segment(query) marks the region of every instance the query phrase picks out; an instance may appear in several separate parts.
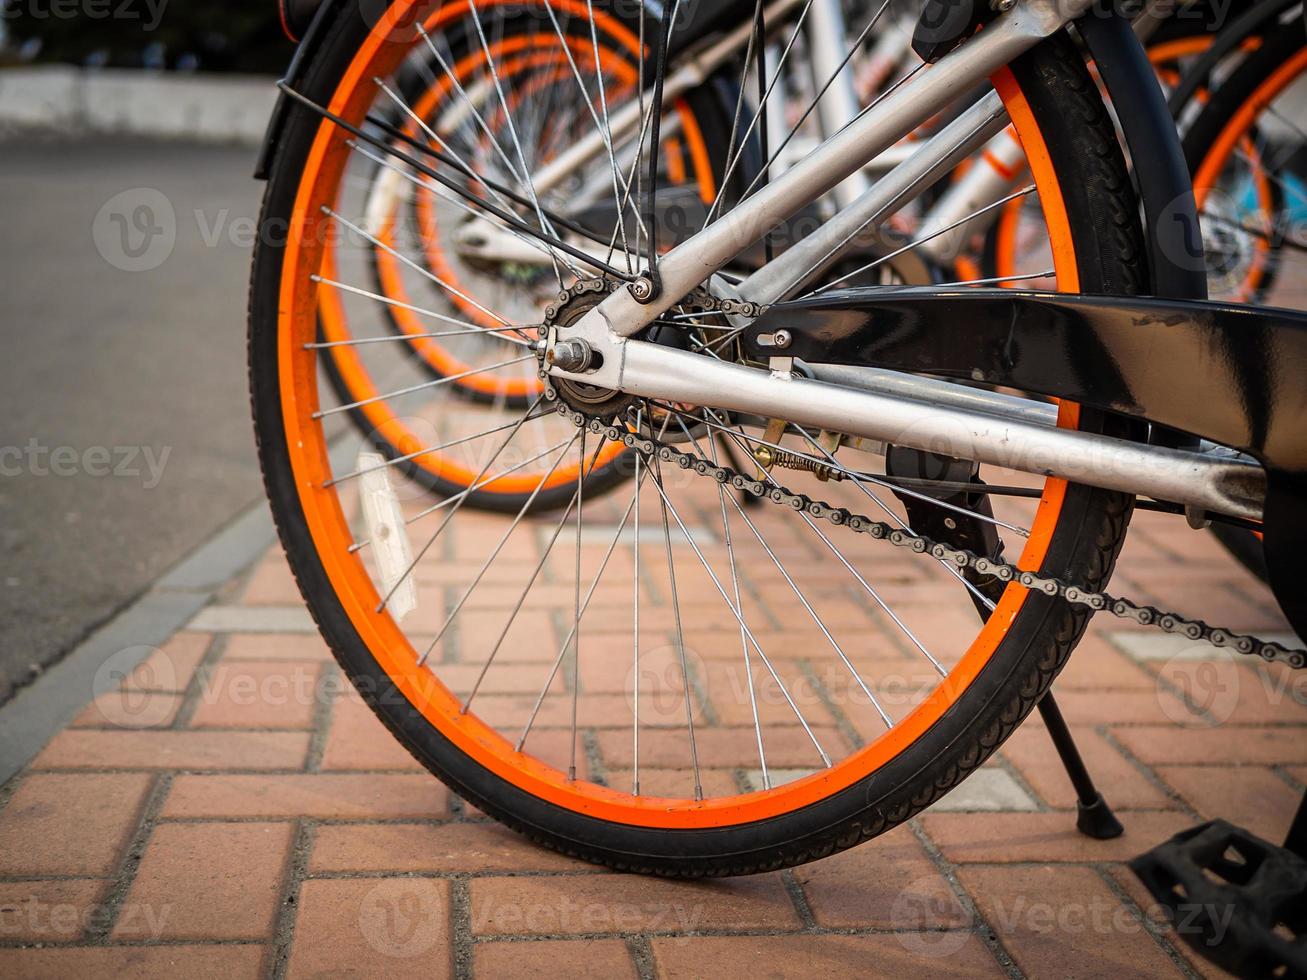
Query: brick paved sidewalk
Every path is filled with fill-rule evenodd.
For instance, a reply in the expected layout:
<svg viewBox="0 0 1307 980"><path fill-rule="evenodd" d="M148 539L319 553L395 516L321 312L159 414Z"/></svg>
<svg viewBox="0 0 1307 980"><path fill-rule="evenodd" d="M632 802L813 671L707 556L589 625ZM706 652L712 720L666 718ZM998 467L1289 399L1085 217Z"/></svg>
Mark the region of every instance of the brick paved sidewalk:
<svg viewBox="0 0 1307 980"><path fill-rule="evenodd" d="M64 731L0 792L0 977L173 976L235 980L248 976L598 977L1019 975L1042 976L1213 975L1170 932L1121 862L1200 820L1219 814L1275 841L1282 837L1307 778L1307 678L1099 620L1055 688L1093 772L1128 829L1120 840L1095 843L1075 834L1072 792L1036 719L1024 726L988 766L930 812L865 846L793 872L706 883L682 883L615 875L531 846L454 798L392 741L344 682L308 619L276 550ZM1113 587L1238 629L1283 630L1268 593L1221 551L1212 538L1139 514Z"/></svg>

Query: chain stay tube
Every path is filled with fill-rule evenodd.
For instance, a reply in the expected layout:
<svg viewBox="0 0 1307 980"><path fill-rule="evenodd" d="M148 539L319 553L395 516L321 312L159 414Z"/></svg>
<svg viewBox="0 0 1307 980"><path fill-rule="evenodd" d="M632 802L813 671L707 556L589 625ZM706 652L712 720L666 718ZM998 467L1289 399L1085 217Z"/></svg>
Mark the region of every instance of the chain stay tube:
<svg viewBox="0 0 1307 980"><path fill-rule="evenodd" d="M779 485L768 486L731 468L640 436L626 428L586 416L560 401L556 411L575 424L624 445L648 459L656 453L659 460L782 507L872 537L917 554L927 554L962 571L970 570L1087 608L1190 639L1301 669L1307 666L1307 651L1291 649L1277 642L1267 641L1109 594L1085 589L1057 578L1023 570L1003 560L984 557L937 542L928 537L822 502Z"/></svg>

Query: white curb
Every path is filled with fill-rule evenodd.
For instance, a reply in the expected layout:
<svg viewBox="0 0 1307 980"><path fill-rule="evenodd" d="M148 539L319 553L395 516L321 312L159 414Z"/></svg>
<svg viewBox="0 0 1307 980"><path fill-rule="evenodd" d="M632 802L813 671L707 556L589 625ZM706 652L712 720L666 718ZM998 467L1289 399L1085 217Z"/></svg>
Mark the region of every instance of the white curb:
<svg viewBox="0 0 1307 980"><path fill-rule="evenodd" d="M278 94L272 76L168 74L129 69L87 69L54 65L0 70L0 127L29 127L71 134L88 132L252 144L260 142Z"/></svg>

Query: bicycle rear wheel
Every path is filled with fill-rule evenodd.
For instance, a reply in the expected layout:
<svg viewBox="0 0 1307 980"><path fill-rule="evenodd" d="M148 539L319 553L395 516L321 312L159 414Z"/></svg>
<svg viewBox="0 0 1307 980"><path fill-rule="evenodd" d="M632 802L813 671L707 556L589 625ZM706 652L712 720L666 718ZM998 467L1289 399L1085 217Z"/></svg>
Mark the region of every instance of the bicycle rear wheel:
<svg viewBox="0 0 1307 980"><path fill-rule="evenodd" d="M282 142L265 203L265 220L286 219L296 231L284 248L260 247L251 294L250 370L261 463L282 541L309 606L341 665L389 728L431 771L484 811L556 849L626 870L686 876L752 873L812 860L886 831L937 800L979 766L1031 710L1073 650L1087 617L1058 599L963 576L932 558L816 522L787 507L745 508L718 483L636 453L631 492L595 502L572 475L562 514L506 518L463 511L459 497L402 507L380 528L357 513L354 475L331 467L323 433L315 335L323 238L360 205L347 191L358 156L347 132L309 112L298 112ZM1145 290L1136 204L1110 121L1075 47L1062 36L1041 45L994 79L1029 158L1053 249L1058 288L1129 293ZM910 530L916 505L941 508L992 535L987 549L1096 590L1106 581L1126 530L1131 498L1067 483L987 470L959 506L928 477L921 493L867 450L841 446L824 458L821 438L789 424L779 439L791 455L824 465L771 470L766 478ZM344 10L305 80L305 96L359 121L419 42L409 23L441 30L441 17L476 17L492 4L397 2L375 26ZM736 419L705 406L619 400L589 409L709 462L749 469L766 420ZM477 479L498 480L538 451L549 464L537 490L565 463L582 472L606 446L554 416L505 407L497 419L484 418ZM663 318L676 331L659 340L733 358L728 331L693 293ZM381 544L422 521L412 559L390 569ZM565 306L622 286L619 276L568 283ZM1058 424L1101 429L1102 420L1063 404Z"/></svg>

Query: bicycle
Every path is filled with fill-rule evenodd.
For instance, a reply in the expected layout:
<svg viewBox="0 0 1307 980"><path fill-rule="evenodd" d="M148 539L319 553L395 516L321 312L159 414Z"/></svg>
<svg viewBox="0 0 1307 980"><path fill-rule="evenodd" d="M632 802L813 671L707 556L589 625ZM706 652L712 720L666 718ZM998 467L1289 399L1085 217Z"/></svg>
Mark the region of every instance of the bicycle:
<svg viewBox="0 0 1307 980"><path fill-rule="evenodd" d="M553 848L626 870L686 876L752 873L816 859L888 830L928 806L977 768L1040 700L1096 610L1301 667L1304 652L1138 605L1103 592L1137 497L1153 508L1266 528L1273 589L1300 632L1305 614L1293 582L1307 450L1290 421L1305 408L1290 386L1251 386L1263 368L1251 349L1272 350L1286 369L1307 363L1300 318L1146 294L1177 291L1198 227L1183 184L1166 183L1180 150L1166 133L1136 192L1099 92L1064 27L1090 35L1109 96L1120 67L1150 73L1122 19L1086 16L1089 4L932 5L915 38L926 60L800 162L732 200L716 193L707 220L665 250L659 198L673 187L661 137L670 27L641 14L634 168L608 167L617 204L602 235L537 196L528 167L517 184L469 170L433 142L398 140L368 117L431 37L458 22L495 65L481 10L525 18L520 4L400 0L369 17L349 6L329 11L310 59L286 82L263 216L293 229L284 246L259 244L251 287L250 376L261 464L281 538L308 605L343 668L390 729L425 765L482 810ZM322 421L352 406L326 406L317 373L319 303L357 289L376 243L352 177L371 155L393 159L413 186L452 193L491 224L543 246L559 288L546 308L495 319L495 332L542 383L527 404L478 409L477 460L463 489L438 501L398 499L385 459L333 468ZM835 287L886 266L896 250L837 266L845 253L1010 123L1022 145L1049 235L1057 293L983 288ZM946 120L894 167L804 238L757 264L758 241L933 117ZM470 492L540 464L511 520L464 509ZM492 78L484 91L513 153L521 154L508 93ZM1149 444L1145 422L1202 436L1223 452ZM933 650L932 631L971 622L976 635L966 650ZM604 161L612 127L596 123L575 157ZM1145 335L1168 346L1164 371L1132 354ZM1165 199L1174 221L1140 226L1142 210ZM1169 383L1180 364L1203 395L1187 399ZM1141 89L1129 108L1146 116L1166 107ZM592 6L558 0L554 6L594 24ZM435 529L410 551L407 528L420 521ZM721 15L734 24L762 9L746 3ZM1231 350L1223 361L1200 356L1217 338ZM543 519L534 504L546 490L561 491ZM882 681L908 670L907 699Z"/></svg>

